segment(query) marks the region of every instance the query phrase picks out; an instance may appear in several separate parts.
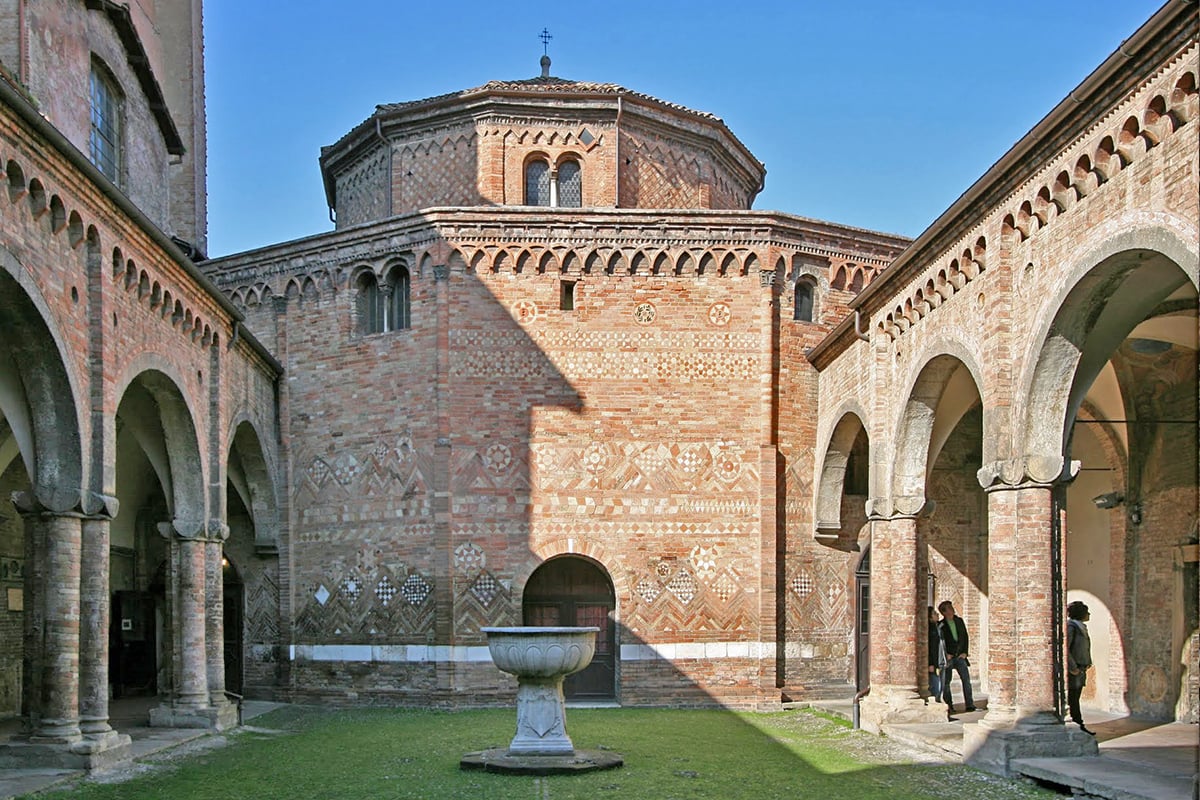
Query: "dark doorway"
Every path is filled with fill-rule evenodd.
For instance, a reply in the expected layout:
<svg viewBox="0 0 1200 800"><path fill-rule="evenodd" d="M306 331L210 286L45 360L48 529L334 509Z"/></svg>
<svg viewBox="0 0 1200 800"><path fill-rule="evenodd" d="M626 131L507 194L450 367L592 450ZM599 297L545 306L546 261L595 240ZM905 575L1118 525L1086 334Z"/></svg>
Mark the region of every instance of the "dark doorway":
<svg viewBox="0 0 1200 800"><path fill-rule="evenodd" d="M856 651L856 690L861 691L870 686L870 553L869 548L861 558L855 574L856 598L856 629L855 633Z"/></svg>
<svg viewBox="0 0 1200 800"><path fill-rule="evenodd" d="M243 602L244 594L243 585L236 569L226 557L222 559L223 588L223 637L225 672L225 686L228 691L239 695L243 694Z"/></svg>
<svg viewBox="0 0 1200 800"><path fill-rule="evenodd" d="M157 691L156 620L156 600L152 592L130 591L118 591L112 594L110 632L110 681L114 698L154 695Z"/></svg>
<svg viewBox="0 0 1200 800"><path fill-rule="evenodd" d="M594 626L599 628L595 656L587 668L564 680L564 695L569 699L611 699L615 697L615 625L612 612L615 608L615 593L607 573L596 563L580 557L563 556L549 560L536 569L526 585L523 600L524 624L539 626Z"/></svg>

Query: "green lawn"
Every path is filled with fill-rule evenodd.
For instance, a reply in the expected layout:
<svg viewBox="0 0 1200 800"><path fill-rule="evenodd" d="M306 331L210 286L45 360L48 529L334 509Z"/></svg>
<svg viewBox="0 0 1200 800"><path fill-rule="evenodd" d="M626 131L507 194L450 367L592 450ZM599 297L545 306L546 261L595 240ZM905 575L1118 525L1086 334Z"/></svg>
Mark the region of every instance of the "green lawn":
<svg viewBox="0 0 1200 800"><path fill-rule="evenodd" d="M808 712L747 714L718 711L625 709L571 709L568 714L569 732L577 748L615 750L626 758L623 768L572 776L526 777L460 771L457 761L467 751L507 745L515 727L513 709L451 712L400 710L339 711L288 707L252 721L253 728L230 734L231 745L183 757L166 758L156 767L120 784L86 783L72 789L37 797L203 800L275 798L320 800L382 798L521 798L526 799L681 798L812 798L819 800L883 798L887 800L1049 798L1057 795L957 766L916 765L890 754L896 751L889 743Z"/></svg>

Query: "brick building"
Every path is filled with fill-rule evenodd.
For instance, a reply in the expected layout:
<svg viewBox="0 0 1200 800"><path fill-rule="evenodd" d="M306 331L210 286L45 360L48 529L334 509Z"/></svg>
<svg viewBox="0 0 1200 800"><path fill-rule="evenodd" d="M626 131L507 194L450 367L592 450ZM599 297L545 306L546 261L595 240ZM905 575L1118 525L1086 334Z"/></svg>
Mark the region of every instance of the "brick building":
<svg viewBox="0 0 1200 800"><path fill-rule="evenodd" d="M261 697L342 703L473 705L510 697L514 685L488 663L484 625L598 624L598 659L567 684L569 695L620 703L760 707L872 688L862 707L867 728L945 713L924 701L924 607L952 598L973 632L972 664L990 703L983 722L965 727L971 759L1001 773L1016 755L1094 752L1094 742L1060 720L1062 609L1068 598L1089 601L1097 665L1088 700L1116 712L1197 720L1197 307L1200 168L1196 3L1169 2L914 241L751 207L766 171L720 119L617 86L542 76L382 107L320 155L335 231L212 261L203 261L203 121L198 48L181 68L161 55L170 36L199 36L199 2L145 19L121 4L60 2L20 22L74 30L71 81L45 66L37 35L0 40L3 64L26 64L4 90L3 329L23 332L5 351L3 486L25 499L0 526L9 602L0 635L25 654L1 666L12 712L28 715L36 741L78 752L119 739L99 717L100 687L159 694L158 723L226 725L225 688ZM146 129L113 178L76 101L88 70L121 87L125 119ZM82 584L82 622L72 615L63 584ZM89 665L75 684L56 666L73 657ZM48 122L30 111L31 96L50 96Z"/></svg>
<svg viewBox="0 0 1200 800"><path fill-rule="evenodd" d="M142 693L159 697L151 716L160 725L222 727L237 721L224 685L222 550L228 514L253 509L257 535L270 540L278 460L275 386L281 364L242 327L242 314L193 264L205 247L204 121L199 2L52 2L0 4L0 166L5 174L0 213L0 487L14 500L0 516L0 715L24 717L25 735L0 746L0 764L61 764L96 767L128 759L129 737L109 725L109 698Z"/></svg>

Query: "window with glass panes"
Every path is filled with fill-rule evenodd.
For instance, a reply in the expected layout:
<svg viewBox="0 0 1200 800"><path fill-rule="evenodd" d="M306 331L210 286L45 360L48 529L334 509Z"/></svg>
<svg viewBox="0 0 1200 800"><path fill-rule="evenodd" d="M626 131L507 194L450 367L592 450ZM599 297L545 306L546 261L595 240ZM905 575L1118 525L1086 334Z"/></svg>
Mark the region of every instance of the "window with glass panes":
<svg viewBox="0 0 1200 800"><path fill-rule="evenodd" d="M90 128L89 145L91 160L103 174L115 183L120 183L122 165L121 128L122 104L120 94L115 84L103 68L93 63L90 76Z"/></svg>

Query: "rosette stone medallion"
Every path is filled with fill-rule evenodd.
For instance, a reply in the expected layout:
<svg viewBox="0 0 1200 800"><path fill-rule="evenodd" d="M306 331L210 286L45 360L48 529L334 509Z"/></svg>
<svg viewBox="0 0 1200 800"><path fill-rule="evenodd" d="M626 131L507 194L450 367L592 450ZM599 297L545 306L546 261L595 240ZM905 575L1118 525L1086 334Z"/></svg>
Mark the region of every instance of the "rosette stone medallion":
<svg viewBox="0 0 1200 800"><path fill-rule="evenodd" d="M490 655L497 668L518 677L516 733L508 748L496 748L466 754L460 761L460 768L522 774L548 774L613 768L623 764L623 757L610 751L576 750L566 730L565 704L562 686L564 678L587 667L594 655L597 627L489 627L481 629L487 635Z"/></svg>

